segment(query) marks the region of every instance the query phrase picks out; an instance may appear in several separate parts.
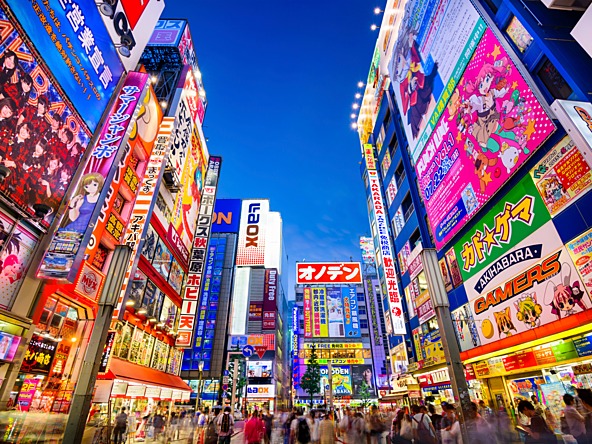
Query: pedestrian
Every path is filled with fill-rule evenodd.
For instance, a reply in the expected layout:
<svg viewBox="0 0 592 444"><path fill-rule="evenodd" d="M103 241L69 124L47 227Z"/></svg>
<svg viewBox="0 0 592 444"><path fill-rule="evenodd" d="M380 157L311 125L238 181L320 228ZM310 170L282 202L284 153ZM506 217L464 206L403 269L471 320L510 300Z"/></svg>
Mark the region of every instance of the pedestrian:
<svg viewBox="0 0 592 444"><path fill-rule="evenodd" d="M432 404L428 404L427 409L431 420L435 430L436 430L437 438L440 443L441 440L441 425L442 415L436 412L435 406Z"/></svg>
<svg viewBox="0 0 592 444"><path fill-rule="evenodd" d="M213 409L213 414L208 417L207 425L206 426L204 440L204 444L216 444L218 441L218 437L216 427L216 423L221 410L221 409L217 407Z"/></svg>
<svg viewBox="0 0 592 444"><path fill-rule="evenodd" d="M574 405L574 397L567 393L563 395L563 400L566 406L563 412L563 418L561 430L562 434L570 434L580 443L586 443L586 432L585 419L577 410Z"/></svg>
<svg viewBox="0 0 592 444"><path fill-rule="evenodd" d="M295 444L311 444L311 432L313 424L311 420L303 415L301 410L297 410L297 414L296 418L292 421L291 426L291 430L292 442Z"/></svg>
<svg viewBox="0 0 592 444"><path fill-rule="evenodd" d="M268 411L266 411L262 418L265 426L265 435L264 440L265 444L270 444L271 442L271 436L273 428L273 424L274 416Z"/></svg>
<svg viewBox="0 0 592 444"><path fill-rule="evenodd" d="M122 444L126 442L125 435L127 427L128 417L126 413L126 407L122 407L120 413L116 416L115 421L115 425L113 433L114 437L114 443L117 444L122 443Z"/></svg>
<svg viewBox="0 0 592 444"><path fill-rule="evenodd" d="M585 418L586 434L586 439L584 442L588 443L592 443L592 391L588 389L577 389L577 397L580 401L587 414L582 416L586 417ZM576 407L577 410L577 404Z"/></svg>
<svg viewBox="0 0 592 444"><path fill-rule="evenodd" d="M557 440L555 434L548 426L540 412L537 411L534 405L530 402L522 399L518 404L518 411L530 419L530 426L525 428L527 435L525 442L525 444L556 444Z"/></svg>
<svg viewBox="0 0 592 444"><path fill-rule="evenodd" d="M312 420L311 439L311 443L314 444L318 444L320 438L319 435L320 431L319 430L321 420L320 417L320 412L316 412L312 411L310 414L310 419Z"/></svg>
<svg viewBox="0 0 592 444"><path fill-rule="evenodd" d="M456 444L462 439L460 435L460 426L458 420L456 416L455 407L450 404L446 404L444 411L444 415L441 420L441 440L442 444Z"/></svg>
<svg viewBox="0 0 592 444"><path fill-rule="evenodd" d="M381 437L384 431L387 430L387 426L378 409L377 405L372 405L370 414L367 417L367 428L370 435L370 440L371 444L381 444Z"/></svg>
<svg viewBox="0 0 592 444"><path fill-rule="evenodd" d="M231 409L228 405L224 410L223 414L218 416L216 423L217 424L218 444L230 444L230 440L233 434L234 430L234 419L230 413Z"/></svg>
<svg viewBox="0 0 592 444"><path fill-rule="evenodd" d="M162 414L160 410L157 410L154 415L152 420L152 424L154 432L154 440L158 442L165 431L166 425L166 417Z"/></svg>
<svg viewBox="0 0 592 444"><path fill-rule="evenodd" d="M411 409L412 413L412 422L414 438L414 444L437 444L436 432L428 415L421 412L420 406L414 404Z"/></svg>
<svg viewBox="0 0 592 444"><path fill-rule="evenodd" d="M335 444L337 439L336 430L333 414L330 410L325 416L325 418L320 422L319 431L319 444Z"/></svg>
<svg viewBox="0 0 592 444"><path fill-rule="evenodd" d="M352 417L352 413L351 408L348 406L343 409L341 418L338 424L338 431L341 437L345 438L345 443L351 443L347 436L348 435L348 431L350 427L350 421Z"/></svg>
<svg viewBox="0 0 592 444"><path fill-rule="evenodd" d="M404 409L399 409L392 423L391 434L391 444L412 444L413 436L413 430L412 421L408 413L407 407L403 408Z"/></svg>
<svg viewBox="0 0 592 444"><path fill-rule="evenodd" d="M263 421L259 418L259 414L257 410L254 410L250 418L246 422L243 429L244 441L245 444L260 444L264 437L265 433L265 427Z"/></svg>

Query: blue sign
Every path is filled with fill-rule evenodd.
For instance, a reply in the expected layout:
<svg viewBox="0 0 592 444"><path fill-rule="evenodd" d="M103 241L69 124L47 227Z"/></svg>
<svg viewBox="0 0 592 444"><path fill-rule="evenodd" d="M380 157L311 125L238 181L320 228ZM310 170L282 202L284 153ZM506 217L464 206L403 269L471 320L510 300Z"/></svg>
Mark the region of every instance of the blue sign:
<svg viewBox="0 0 592 444"><path fill-rule="evenodd" d="M344 313L345 335L348 338L357 338L361 336L359 317L357 296L355 287L342 287L341 290L342 303L344 308Z"/></svg>
<svg viewBox="0 0 592 444"><path fill-rule="evenodd" d="M238 233L241 213L242 200L238 199L216 199L214 210L214 216L212 222L212 232L223 233Z"/></svg>
<svg viewBox="0 0 592 444"><path fill-rule="evenodd" d="M584 357L592 355L592 344L590 341L590 337L591 336L587 335L580 338L572 339L574 344L577 352L580 357Z"/></svg>
<svg viewBox="0 0 592 444"><path fill-rule="evenodd" d="M247 358L251 357L255 352L255 350L253 346L251 345L247 345L243 347L242 352L243 356L244 356Z"/></svg>
<svg viewBox="0 0 592 444"><path fill-rule="evenodd" d="M8 4L31 41L70 100L88 125L90 130L94 132L123 73L124 69L94 0L59 0L39 1L7 0Z"/></svg>

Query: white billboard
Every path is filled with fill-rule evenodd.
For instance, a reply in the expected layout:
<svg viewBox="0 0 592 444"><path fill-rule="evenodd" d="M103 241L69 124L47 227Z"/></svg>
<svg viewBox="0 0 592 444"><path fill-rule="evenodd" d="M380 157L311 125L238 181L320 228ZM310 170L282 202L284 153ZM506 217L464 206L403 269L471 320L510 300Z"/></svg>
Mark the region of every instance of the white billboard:
<svg viewBox="0 0 592 444"><path fill-rule="evenodd" d="M265 266L265 243L267 224L267 219L269 211L269 200L259 199L257 200L242 200L242 206L236 264L238 266Z"/></svg>

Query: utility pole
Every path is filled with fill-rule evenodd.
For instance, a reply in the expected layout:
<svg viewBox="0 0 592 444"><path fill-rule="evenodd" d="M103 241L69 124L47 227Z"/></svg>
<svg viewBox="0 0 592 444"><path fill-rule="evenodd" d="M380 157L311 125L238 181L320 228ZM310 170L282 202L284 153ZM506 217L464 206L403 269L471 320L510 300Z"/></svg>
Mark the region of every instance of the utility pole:
<svg viewBox="0 0 592 444"><path fill-rule="evenodd" d="M70 412L64 433L62 444L78 444L82 442L84 431L92 400L94 388L101 360L112 318L112 315L120 294L132 250L128 245L117 245L114 250L104 286L100 296L98 313L95 321L73 397Z"/></svg>
<svg viewBox="0 0 592 444"><path fill-rule="evenodd" d="M332 366L331 357L328 361L328 375L329 395L329 408L331 412L333 409L333 398L332 377Z"/></svg>
<svg viewBox="0 0 592 444"><path fill-rule="evenodd" d="M471 442L468 435L466 424L471 408L471 403L464 368L460 356L460 352L456 338L451 317L448 297L439 267L436 250L432 248L421 251L421 259L428 286L430 297L436 314L454 396L460 402L459 417L463 442L467 443Z"/></svg>

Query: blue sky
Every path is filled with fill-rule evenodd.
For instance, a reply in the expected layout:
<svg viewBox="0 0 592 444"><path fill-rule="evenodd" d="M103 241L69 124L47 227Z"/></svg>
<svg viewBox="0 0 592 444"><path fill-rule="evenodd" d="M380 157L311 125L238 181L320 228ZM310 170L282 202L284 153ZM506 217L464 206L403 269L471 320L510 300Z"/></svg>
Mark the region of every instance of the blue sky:
<svg viewBox="0 0 592 444"><path fill-rule="evenodd" d="M168 0L162 18L188 18L209 102L204 127L210 153L224 156L218 198L269 198L271 210L280 212L283 220L285 250L289 257L289 275L292 287L296 260L319 261L337 261L360 260L359 237L370 233L363 184L359 174L361 156L356 132L350 128L352 108L358 81L366 80L377 34L369 29L372 23L379 23L382 17L374 15L373 8L380 5L358 0L281 2L265 0L243 1L196 1Z"/></svg>

